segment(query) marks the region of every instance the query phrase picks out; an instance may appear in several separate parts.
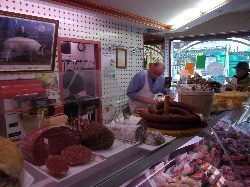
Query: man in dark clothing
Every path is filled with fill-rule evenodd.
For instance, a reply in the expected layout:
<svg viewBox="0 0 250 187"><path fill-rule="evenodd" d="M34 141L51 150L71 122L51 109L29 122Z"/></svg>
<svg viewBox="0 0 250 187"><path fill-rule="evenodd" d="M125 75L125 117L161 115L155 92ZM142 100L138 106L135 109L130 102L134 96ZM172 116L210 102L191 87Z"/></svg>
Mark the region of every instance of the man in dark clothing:
<svg viewBox="0 0 250 187"><path fill-rule="evenodd" d="M250 86L250 78L249 71L250 73L249 64L248 62L240 62L234 67L236 70L236 75L233 76L236 78L237 78L237 84L239 85L246 86Z"/></svg>

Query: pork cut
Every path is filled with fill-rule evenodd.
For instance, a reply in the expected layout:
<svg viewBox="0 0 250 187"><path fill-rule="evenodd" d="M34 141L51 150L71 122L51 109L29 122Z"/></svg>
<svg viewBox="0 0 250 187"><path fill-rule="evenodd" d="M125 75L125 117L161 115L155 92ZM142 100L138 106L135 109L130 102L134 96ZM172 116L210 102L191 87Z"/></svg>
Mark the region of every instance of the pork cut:
<svg viewBox="0 0 250 187"><path fill-rule="evenodd" d="M49 155L60 155L61 151L66 147L72 145L79 145L80 143L80 138L77 132L73 130L66 126L43 126L28 134L20 141L20 147L23 153L26 160L36 165L44 165L46 159L47 159Z"/></svg>

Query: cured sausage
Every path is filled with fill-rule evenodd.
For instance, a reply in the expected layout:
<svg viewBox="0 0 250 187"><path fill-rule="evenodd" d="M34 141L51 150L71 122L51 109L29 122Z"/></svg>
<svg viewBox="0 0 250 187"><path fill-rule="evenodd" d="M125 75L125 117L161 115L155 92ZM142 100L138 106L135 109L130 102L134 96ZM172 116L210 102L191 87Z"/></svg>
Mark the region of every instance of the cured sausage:
<svg viewBox="0 0 250 187"><path fill-rule="evenodd" d="M61 156L59 155L50 155L45 162L45 164L50 174L54 176L59 176L57 177L63 176L68 172L69 168L69 167L66 160Z"/></svg>
<svg viewBox="0 0 250 187"><path fill-rule="evenodd" d="M197 111L198 110L193 107L186 104L181 103L179 102L171 101L170 103L170 107L177 107L187 111L193 114L197 112ZM159 101L156 105L157 106L155 106L157 110L159 110L163 108L164 108L164 103L163 101Z"/></svg>
<svg viewBox="0 0 250 187"><path fill-rule="evenodd" d="M93 154L91 150L89 148L79 145L73 145L65 148L61 153L61 154L63 157L67 162L70 166L72 166L84 164L88 162L93 158Z"/></svg>
<svg viewBox="0 0 250 187"><path fill-rule="evenodd" d="M192 115L195 113L192 113L186 110L179 107L169 107L169 113L176 114L185 115L183 116L188 115ZM159 109L157 109L149 108L148 111L149 113L154 114L162 115L164 111L164 110L163 108Z"/></svg>
<svg viewBox="0 0 250 187"><path fill-rule="evenodd" d="M142 111L140 115L146 121L148 126L154 128L169 130L183 130L198 127L203 127L207 126L206 122L203 122L200 117L200 116L195 113L196 110L188 105L172 101L168 109L169 113L168 114L164 114L163 107L164 109L164 103L165 102L161 101L156 104L155 108L151 108L146 111Z"/></svg>
<svg viewBox="0 0 250 187"><path fill-rule="evenodd" d="M196 124L188 123L182 124L184 123L160 123L152 122L148 122L146 123L148 127L160 129L167 130L184 130L197 127L204 127L204 125L202 122L201 124L197 123Z"/></svg>
<svg viewBox="0 0 250 187"><path fill-rule="evenodd" d="M86 128L85 131L81 132L81 144L84 146L89 148L93 150L108 149L113 145L114 141L114 134L106 127L102 125L93 123Z"/></svg>
<svg viewBox="0 0 250 187"><path fill-rule="evenodd" d="M171 102L170 103L170 107L178 107L188 111L192 113L193 113L193 114L198 112L197 109L196 109L193 107L183 103L173 101Z"/></svg>
<svg viewBox="0 0 250 187"><path fill-rule="evenodd" d="M201 123L201 120L199 116L197 115L192 115L184 116L179 114L169 115L163 115L151 114L147 112L142 112L141 115L142 118L147 121L159 123L187 123L187 122L195 124L196 123Z"/></svg>
<svg viewBox="0 0 250 187"><path fill-rule="evenodd" d="M182 108L178 107L169 107L169 112L182 115L186 116L191 115L195 114L191 112Z"/></svg>

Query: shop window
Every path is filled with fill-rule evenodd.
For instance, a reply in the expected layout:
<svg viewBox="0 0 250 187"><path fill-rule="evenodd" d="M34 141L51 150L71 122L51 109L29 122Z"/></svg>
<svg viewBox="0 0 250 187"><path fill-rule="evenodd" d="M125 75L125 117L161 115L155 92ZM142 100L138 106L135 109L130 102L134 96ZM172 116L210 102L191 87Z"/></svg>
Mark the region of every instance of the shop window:
<svg viewBox="0 0 250 187"><path fill-rule="evenodd" d="M194 63L194 72L199 73L201 76L210 78L215 81L219 82L223 84L228 76L230 79L235 73L234 67L237 63L241 61L245 61L250 62L250 36L248 33L243 35L228 35L221 37L221 36L210 38L200 38L190 40L186 39L180 40L172 40L171 43L171 74L175 81L180 77L180 70L185 70L188 63ZM211 72L211 67L215 70Z"/></svg>

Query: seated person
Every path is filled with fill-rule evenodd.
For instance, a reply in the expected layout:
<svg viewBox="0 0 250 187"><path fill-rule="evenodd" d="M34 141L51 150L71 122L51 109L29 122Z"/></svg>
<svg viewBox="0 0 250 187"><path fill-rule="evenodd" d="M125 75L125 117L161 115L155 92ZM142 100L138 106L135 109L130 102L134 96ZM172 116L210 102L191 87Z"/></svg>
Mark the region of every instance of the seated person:
<svg viewBox="0 0 250 187"><path fill-rule="evenodd" d="M249 64L248 62L240 62L234 67L236 70L236 75L232 76L235 78L237 78L237 85L248 86L250 86L250 78L249 71L250 73Z"/></svg>

